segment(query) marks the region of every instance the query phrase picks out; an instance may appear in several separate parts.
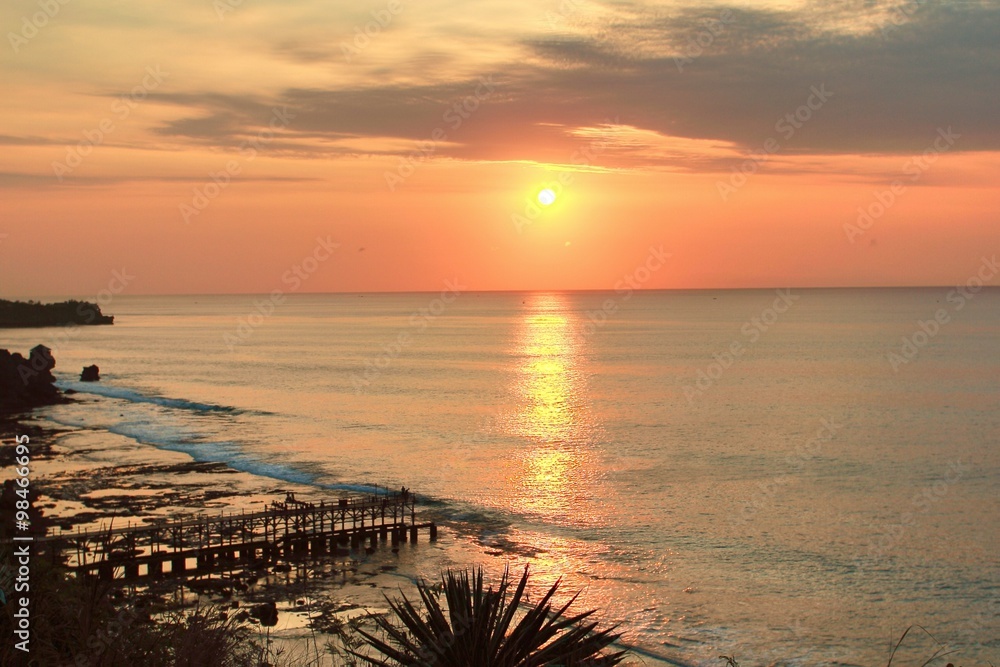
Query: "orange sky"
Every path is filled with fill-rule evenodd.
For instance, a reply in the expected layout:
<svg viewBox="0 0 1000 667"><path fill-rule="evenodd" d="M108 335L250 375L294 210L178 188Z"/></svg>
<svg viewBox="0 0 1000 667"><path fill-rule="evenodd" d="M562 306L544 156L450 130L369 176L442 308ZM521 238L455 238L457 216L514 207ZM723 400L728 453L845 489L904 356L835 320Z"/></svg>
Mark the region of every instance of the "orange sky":
<svg viewBox="0 0 1000 667"><path fill-rule="evenodd" d="M294 288L302 291L439 290L449 278L470 289L610 289L661 247L671 258L642 285L649 288L958 284L1000 249L998 228L1000 11L993 3L846 2L818 9L811 3L609 2L369 2L342 9L327 1L193 0L154 6L124 2L60 3L6 2L0 11L8 42L0 59L6 91L0 119L0 297L92 296L107 286L115 270L134 275L129 294L288 291L287 272L317 251L318 237L340 245ZM535 198L545 186L557 190L557 202L545 208ZM858 227L859 208L874 215Z"/></svg>

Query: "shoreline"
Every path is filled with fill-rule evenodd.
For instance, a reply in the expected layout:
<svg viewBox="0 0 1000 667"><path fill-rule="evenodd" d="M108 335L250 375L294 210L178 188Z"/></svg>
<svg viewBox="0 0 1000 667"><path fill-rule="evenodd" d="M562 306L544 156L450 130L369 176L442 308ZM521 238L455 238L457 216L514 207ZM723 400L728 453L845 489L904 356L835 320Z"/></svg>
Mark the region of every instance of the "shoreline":
<svg viewBox="0 0 1000 667"><path fill-rule="evenodd" d="M54 404L0 419L0 437L6 446L16 434L29 434L32 446L32 487L43 495L35 504L54 522L54 531L107 528L113 516L115 528L156 517L259 510L291 490L300 500L318 502L338 494L351 495L348 484L333 489L268 477L257 473L238 470L222 462L198 462L185 452L150 444L102 428L71 426L53 420L67 406ZM239 604L242 610L272 599L278 602L279 624L268 632L268 639L299 655L337 635L323 630L334 630L337 619L388 610L382 594L397 598L401 587L412 601L417 578L434 581L441 573L436 562L427 561L428 541L411 547L415 557L400 563L386 549L337 565L317 567L308 562L296 572L278 571L259 579L250 590L235 590L244 582L235 576L208 577L220 583L202 588L200 595L185 583L176 608L191 609L193 604L209 602L221 605ZM496 575L496 565L517 555L507 547L494 554L471 533L456 525L442 530L442 550L465 557L472 553L488 571ZM679 645L652 646L619 644L632 652L625 665L676 665L682 667L705 663L670 655ZM86 409L88 403L112 400L99 394L92 397L74 396L72 402ZM423 511L435 512L433 505Z"/></svg>
<svg viewBox="0 0 1000 667"><path fill-rule="evenodd" d="M31 411L1 418L0 439L5 445L17 435L30 435L32 448L31 487L40 494L33 507L42 511L50 534L80 530L97 530L149 523L151 519L189 517L220 512L259 511L289 491L307 503L330 499L331 495L351 496L349 490L338 493L305 483L290 482L232 468L224 462L196 462L189 454L140 442L103 429L62 425L49 419L43 412L55 406L41 406ZM395 555L385 546L372 554L272 566L268 572L215 574L180 580L166 579L162 585L149 587L145 594L171 600L167 609L184 610L207 604L246 609L265 602L276 602L279 624L260 633L291 656L308 654L316 667L339 665L322 647L336 639L339 625L356 616L389 612L384 595L397 599L401 591L414 600L417 580L435 581L442 573L419 570L420 549L455 549L463 531L443 527L437 543L406 543L406 549ZM637 647L621 644L633 654L622 666L653 663L690 667L692 663ZM487 564L504 553L494 553L481 545L483 559L478 563L494 574Z"/></svg>
<svg viewBox="0 0 1000 667"><path fill-rule="evenodd" d="M305 484L290 483L236 470L223 463L199 462L184 453L154 447L105 430L62 426L48 420L41 409L0 417L0 441L5 456L16 436L30 437L30 488L38 494L32 509L40 510L48 535L149 523L152 519L187 517L223 512L258 511L288 492L305 501L329 499L332 494ZM275 602L279 621L274 627L260 630L289 656L309 655L317 666L335 664L322 647L335 638L338 624L357 615L389 610L381 594L398 595L400 589L410 588L421 573L408 573L397 555L384 548L372 554L295 563L280 563L255 572L235 571L189 578L167 579L144 588L143 595L163 601L166 609L181 610L209 604L249 610L257 604ZM412 548L428 548L426 541ZM318 644L320 661L315 663Z"/></svg>

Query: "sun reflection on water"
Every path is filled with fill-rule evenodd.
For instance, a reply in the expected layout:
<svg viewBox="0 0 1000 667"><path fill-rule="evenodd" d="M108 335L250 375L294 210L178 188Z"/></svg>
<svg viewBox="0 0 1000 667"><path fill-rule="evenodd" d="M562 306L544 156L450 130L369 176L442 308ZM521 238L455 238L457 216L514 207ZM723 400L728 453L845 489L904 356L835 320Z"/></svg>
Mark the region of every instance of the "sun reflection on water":
<svg viewBox="0 0 1000 667"><path fill-rule="evenodd" d="M539 443L557 444L584 441L587 437L587 416L583 398L583 379L581 375L580 344L575 334L578 329L576 314L569 309L564 296L556 294L540 294L529 297L518 341L518 355L522 359L516 391L519 396L519 412L514 426L517 434Z"/></svg>
<svg viewBox="0 0 1000 667"><path fill-rule="evenodd" d="M509 424L509 433L529 441L530 446L520 453L508 481L508 490L519 510L537 514L553 522L576 525L592 523L595 518L589 512L585 501L593 496L588 487L595 482L594 439L597 429L587 402L581 343L575 332L579 330L578 317L569 307L564 296L557 294L537 294L528 298L518 338L516 353L520 360L513 392L516 396L517 412Z"/></svg>

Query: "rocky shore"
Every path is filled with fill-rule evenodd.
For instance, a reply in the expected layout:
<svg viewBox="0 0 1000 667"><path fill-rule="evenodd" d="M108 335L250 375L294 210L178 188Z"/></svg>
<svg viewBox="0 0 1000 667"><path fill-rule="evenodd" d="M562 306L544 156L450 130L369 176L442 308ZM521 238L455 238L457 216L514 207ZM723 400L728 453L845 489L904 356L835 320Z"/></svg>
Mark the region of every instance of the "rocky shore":
<svg viewBox="0 0 1000 667"><path fill-rule="evenodd" d="M0 349L0 417L26 411L38 407L60 403L67 400L55 385L55 378L51 371L56 366L51 349L42 344L31 349L27 358L17 352ZM0 328L16 328L91 325L111 325L115 317L102 314L99 304L73 300L57 303L47 304L4 300L0 299ZM85 381L96 381L100 379L97 366L84 367L81 379Z"/></svg>
<svg viewBox="0 0 1000 667"><path fill-rule="evenodd" d="M38 407L60 403L67 400L55 385L55 378L51 372L55 365L55 361L49 348L43 345L37 345L30 352L27 358L19 353L12 353L5 349L0 349L0 416L32 409Z"/></svg>
<svg viewBox="0 0 1000 667"><path fill-rule="evenodd" d="M308 501L330 499L312 486L282 482L236 470L222 463L192 461L187 454L159 449L105 430L60 425L46 418L45 407L73 401L91 401L87 396L67 397L56 385L52 371L57 364L49 348L38 344L27 355L0 349L0 464L6 471L14 468L14 441L30 447L30 522L35 535L84 530L99 530L219 512L232 513L265 509L268 503L289 493ZM383 595L410 585L416 574L396 571L409 556L384 549L370 555L333 558L291 566L285 564L188 580L167 580L152 585L137 598L155 617L168 618L182 610L225 609L252 617L253 610L265 607L278 616L252 627L268 628L258 641L292 660L288 664L333 665L333 657L325 647L336 642L349 619L386 611ZM0 540L12 536L17 488L9 478L0 487ZM113 599L114 609L127 609L134 601ZM98 380L96 366L84 374ZM9 656L0 645L0 664Z"/></svg>
<svg viewBox="0 0 1000 667"><path fill-rule="evenodd" d="M230 468L223 463L195 462L183 453L160 450L102 430L55 426L40 414L25 413L0 418L0 454L6 454L15 438L30 440L32 525L49 534L82 530L98 530L213 513L234 513L259 510L290 492L303 499L319 501L322 496L314 487L275 481ZM396 571L408 554L395 554L386 549L371 555L336 558L288 565L282 564L187 580L166 579L141 592L139 598L155 618L168 618L179 610L229 609L234 616L265 605L279 614L271 623L256 623L267 636L259 638L288 659L284 664L336 665L325 644L338 642L338 634L348 619L386 610L382 593L392 593L409 584L410 576L399 576ZM8 519L8 507L9 493L0 489L0 519ZM115 598L115 605L129 600Z"/></svg>

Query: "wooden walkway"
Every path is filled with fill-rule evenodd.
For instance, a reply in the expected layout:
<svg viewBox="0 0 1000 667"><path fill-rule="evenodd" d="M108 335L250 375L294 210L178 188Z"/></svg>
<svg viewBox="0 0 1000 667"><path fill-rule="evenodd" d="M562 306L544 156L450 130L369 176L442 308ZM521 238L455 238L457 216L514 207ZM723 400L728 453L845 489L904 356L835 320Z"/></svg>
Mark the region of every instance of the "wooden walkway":
<svg viewBox="0 0 1000 667"><path fill-rule="evenodd" d="M79 575L94 576L119 584L169 576L194 576L207 573L269 564L279 561L374 552L380 542L391 542L393 547L408 540L416 542L419 530L427 528L431 542L437 539L437 527L433 522L416 524L415 495L407 490L388 494L336 499L332 502L308 503L295 500L291 495L260 512L198 517L184 520L154 522L148 525L97 531L57 534L34 539L34 548L37 554L47 554L54 562L63 563Z"/></svg>

